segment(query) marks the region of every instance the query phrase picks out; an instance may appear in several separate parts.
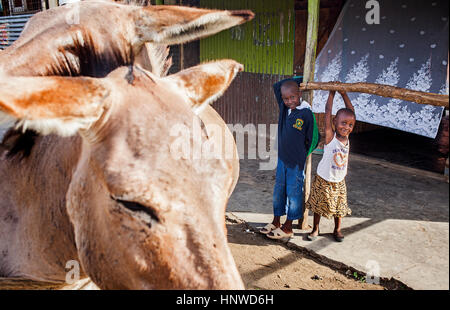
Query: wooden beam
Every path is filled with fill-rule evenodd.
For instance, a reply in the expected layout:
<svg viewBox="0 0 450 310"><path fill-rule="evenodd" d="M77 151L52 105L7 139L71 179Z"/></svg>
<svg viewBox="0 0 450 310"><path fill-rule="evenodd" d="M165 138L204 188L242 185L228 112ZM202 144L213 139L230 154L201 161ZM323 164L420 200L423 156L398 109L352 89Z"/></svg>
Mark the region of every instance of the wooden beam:
<svg viewBox="0 0 450 310"><path fill-rule="evenodd" d="M314 80L314 71L316 55L318 36L319 16L320 0L308 0L308 13L307 36L306 46L305 61L303 76L303 80L305 83ZM305 206L310 194L311 186L311 168L312 164L311 155L309 155L306 161L305 168L304 193L304 206ZM309 229L309 226L307 222L309 213L308 209L304 208L303 219L299 221L299 229L304 230ZM312 104L313 95L313 91L305 91L303 94L303 99L311 104Z"/></svg>
<svg viewBox="0 0 450 310"><path fill-rule="evenodd" d="M304 91L307 90L328 90L340 91L364 93L385 97L393 98L407 101L436 106L449 107L449 96L438 94L418 91L381 84L369 83L352 83L330 82L310 82L306 81L300 85L300 89Z"/></svg>

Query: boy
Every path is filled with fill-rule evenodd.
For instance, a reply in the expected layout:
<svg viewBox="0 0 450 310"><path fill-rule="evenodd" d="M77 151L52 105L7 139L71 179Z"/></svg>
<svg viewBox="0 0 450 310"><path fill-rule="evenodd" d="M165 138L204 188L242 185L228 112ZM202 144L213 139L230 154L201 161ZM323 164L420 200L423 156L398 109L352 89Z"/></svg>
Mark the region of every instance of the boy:
<svg viewBox="0 0 450 310"><path fill-rule="evenodd" d="M276 177L276 183L274 189L273 198L274 220L259 231L272 239L279 239L293 236L292 225L293 220L302 219L303 215L303 191L304 169L307 156L314 150L317 145L319 138L317 127L314 116L311 110L311 106L305 101L301 101L301 92L298 85L302 82L302 77L296 77L275 83L273 87L280 110L278 128L278 159ZM280 217L287 214L286 222L281 226Z"/></svg>

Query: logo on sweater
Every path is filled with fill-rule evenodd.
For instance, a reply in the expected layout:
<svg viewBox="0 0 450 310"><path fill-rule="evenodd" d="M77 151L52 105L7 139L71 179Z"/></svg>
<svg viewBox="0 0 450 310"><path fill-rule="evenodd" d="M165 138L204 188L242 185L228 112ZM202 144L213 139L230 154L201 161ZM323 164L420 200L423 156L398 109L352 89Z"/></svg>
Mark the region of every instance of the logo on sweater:
<svg viewBox="0 0 450 310"><path fill-rule="evenodd" d="M297 119L294 125L292 126L295 128L299 130L302 130L302 125L303 127L304 121L301 119Z"/></svg>

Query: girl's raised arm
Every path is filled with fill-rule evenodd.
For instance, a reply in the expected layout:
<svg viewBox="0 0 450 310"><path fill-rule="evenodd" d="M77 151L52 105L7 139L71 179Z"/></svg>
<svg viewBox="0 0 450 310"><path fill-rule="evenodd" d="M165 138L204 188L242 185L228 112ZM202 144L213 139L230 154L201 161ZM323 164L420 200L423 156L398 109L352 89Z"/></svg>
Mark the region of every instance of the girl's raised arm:
<svg viewBox="0 0 450 310"><path fill-rule="evenodd" d="M346 92L344 90L343 92L339 92L341 95L344 101L346 108L347 108L353 111L353 113L354 111L355 113L354 108Z"/></svg>
<svg viewBox="0 0 450 310"><path fill-rule="evenodd" d="M334 132L332 126L332 112L333 102L335 94L335 91L330 91L329 94L325 109L325 144L329 144L332 140L334 137Z"/></svg>

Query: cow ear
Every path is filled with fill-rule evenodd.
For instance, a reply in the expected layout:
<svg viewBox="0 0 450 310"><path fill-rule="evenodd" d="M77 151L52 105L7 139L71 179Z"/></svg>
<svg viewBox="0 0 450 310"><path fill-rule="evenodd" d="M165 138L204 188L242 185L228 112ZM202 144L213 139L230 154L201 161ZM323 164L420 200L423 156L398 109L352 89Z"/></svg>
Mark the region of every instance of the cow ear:
<svg viewBox="0 0 450 310"><path fill-rule="evenodd" d="M137 36L142 42L148 42L167 45L178 44L194 40L217 33L221 31L248 21L254 18L254 13L247 10L232 11L203 9L179 6L161 5L163 6L148 6L134 10L135 28Z"/></svg>
<svg viewBox="0 0 450 310"><path fill-rule="evenodd" d="M239 72L243 70L243 65L240 64L233 60L222 60L203 64L181 71L176 74L165 77L163 80L169 81L175 87L172 91L181 92L187 98L195 114L199 114L204 109L207 104L210 104L219 98L229 86L237 74Z"/></svg>
<svg viewBox="0 0 450 310"><path fill-rule="evenodd" d="M79 129L87 129L91 123L98 119L103 111L104 102L109 93L109 89L103 79L59 77L8 77L0 78L0 111L17 120L17 127L24 129L33 129L42 134L55 133L62 136L74 135Z"/></svg>

